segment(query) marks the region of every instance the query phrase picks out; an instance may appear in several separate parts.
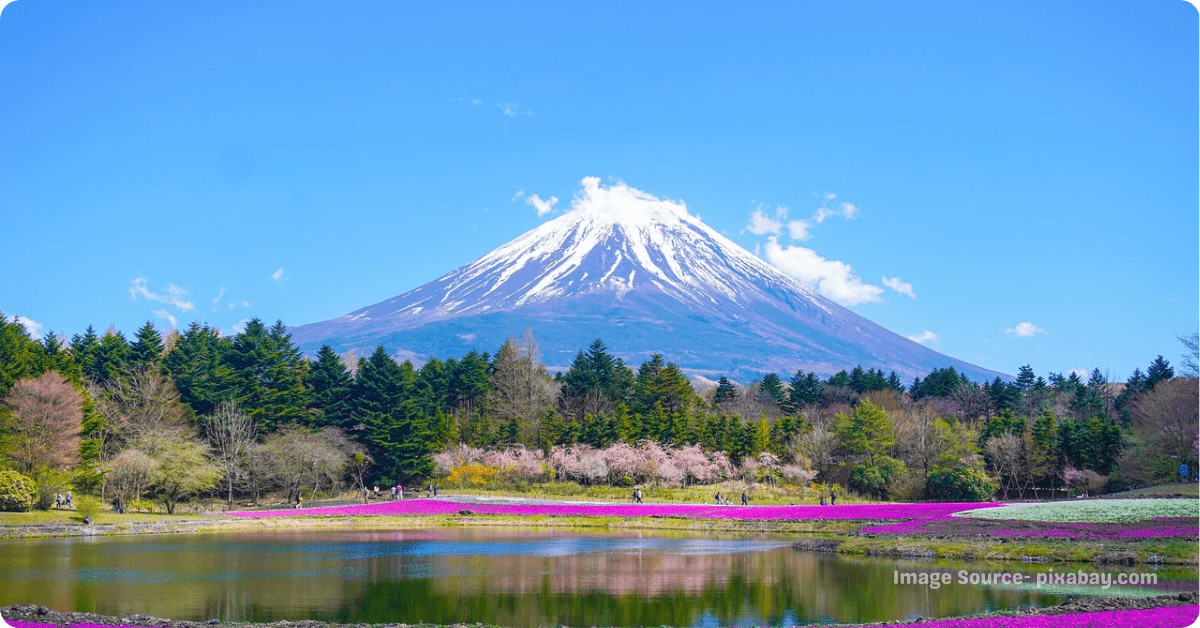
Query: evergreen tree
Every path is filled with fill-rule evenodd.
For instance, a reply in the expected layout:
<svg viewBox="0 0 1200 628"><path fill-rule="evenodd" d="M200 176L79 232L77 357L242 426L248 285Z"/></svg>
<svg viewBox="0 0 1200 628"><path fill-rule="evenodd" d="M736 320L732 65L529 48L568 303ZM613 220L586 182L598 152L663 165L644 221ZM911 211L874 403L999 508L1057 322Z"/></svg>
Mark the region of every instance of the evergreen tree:
<svg viewBox="0 0 1200 628"><path fill-rule="evenodd" d="M91 378L90 374L95 372L95 351L98 346L99 338L95 332L93 326L89 325L83 335L76 334L72 337L71 344L71 350L75 357L76 361L85 375Z"/></svg>
<svg viewBox="0 0 1200 628"><path fill-rule="evenodd" d="M784 409L787 414L796 414L804 407L818 404L820 400L820 395L823 384L816 374L812 372L807 373L801 369L796 372L789 382L790 386Z"/></svg>
<svg viewBox="0 0 1200 628"><path fill-rule="evenodd" d="M680 368L673 363L664 364L662 354L655 354L641 365L633 385L632 408L635 414L646 414L659 404L667 414L683 413L690 405L694 392Z"/></svg>
<svg viewBox="0 0 1200 628"><path fill-rule="evenodd" d="M718 405L727 401L733 400L736 396L736 389L732 381L723 375L718 381L718 385L714 394L713 401L713 405Z"/></svg>
<svg viewBox="0 0 1200 628"><path fill-rule="evenodd" d="M1030 365L1019 366L1019 373L1013 385L1021 392L1026 392L1032 389L1036 380L1035 375Z"/></svg>
<svg viewBox="0 0 1200 628"><path fill-rule="evenodd" d="M173 349L163 358L163 367L175 383L182 401L197 415L211 416L220 401L233 400L236 395L234 372L226 362L226 356L231 350L231 341L221 336L218 330L194 322L179 337Z"/></svg>
<svg viewBox="0 0 1200 628"><path fill-rule="evenodd" d="M1146 390L1152 390L1159 382L1171 379L1174 375L1174 370L1160 354L1149 366L1146 375Z"/></svg>
<svg viewBox="0 0 1200 628"><path fill-rule="evenodd" d="M560 402L566 414L578 420L587 414L611 413L618 402L629 400L634 380L633 373L624 365L623 361L610 355L602 340L597 339L589 347L588 352L579 351L570 368L560 379L562 387Z"/></svg>
<svg viewBox="0 0 1200 628"><path fill-rule="evenodd" d="M136 333L134 342L131 347L130 360L131 365L147 368L156 366L160 364L164 351L164 345L161 337L151 321L147 321Z"/></svg>
<svg viewBox="0 0 1200 628"><path fill-rule="evenodd" d="M759 388L763 395L765 401L781 407L785 400L785 392L783 388L782 381L776 373L767 373L759 384Z"/></svg>
<svg viewBox="0 0 1200 628"><path fill-rule="evenodd" d="M309 404L313 414L308 421L312 427L336 426L348 432L354 428L352 391L353 381L342 359L327 344L322 346L318 352L316 361L311 364L306 382Z"/></svg>
<svg viewBox="0 0 1200 628"><path fill-rule="evenodd" d="M850 376L844 369L827 379L826 385L833 387L844 388L850 388Z"/></svg>
<svg viewBox="0 0 1200 628"><path fill-rule="evenodd" d="M364 425L363 437L380 472L388 479L401 479L427 476L430 470L429 447L431 438L427 422L420 412L420 401L416 394L416 373L409 361L399 366L380 345L367 359L362 362L354 382L356 401L355 419Z"/></svg>
<svg viewBox="0 0 1200 628"><path fill-rule="evenodd" d="M131 348L123 335L111 327L100 340L94 352L93 372L89 373L85 370L84 374L98 384L104 384L121 376L130 367Z"/></svg>
<svg viewBox="0 0 1200 628"><path fill-rule="evenodd" d="M305 395L304 379L307 374L307 364L293 345L282 322L278 322L269 329L257 317L248 322L243 332L234 338L226 359L233 372L234 400L259 426L264 432L274 432L277 425L297 422L304 417Z"/></svg>

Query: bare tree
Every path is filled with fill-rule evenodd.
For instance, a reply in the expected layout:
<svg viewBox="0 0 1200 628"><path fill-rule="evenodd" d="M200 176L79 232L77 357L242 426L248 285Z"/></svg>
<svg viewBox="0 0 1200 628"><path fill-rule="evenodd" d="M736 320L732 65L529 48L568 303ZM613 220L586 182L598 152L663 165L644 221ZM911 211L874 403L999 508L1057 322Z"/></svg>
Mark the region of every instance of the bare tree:
<svg viewBox="0 0 1200 628"><path fill-rule="evenodd" d="M12 387L4 401L10 415L9 425L3 431L6 451L21 472L32 476L35 471L47 468L58 470L68 467L77 461L82 427L82 395L58 372L47 372L36 378L21 380Z"/></svg>
<svg viewBox="0 0 1200 628"><path fill-rule="evenodd" d="M538 344L530 329L526 328L520 343L510 339L497 352L492 380L494 385L488 396L490 406L501 421L515 419L519 425L527 426L531 433L521 440L532 443L539 429L540 420L553 404L558 392L558 386L550 377L546 368L540 361Z"/></svg>
<svg viewBox="0 0 1200 628"><path fill-rule="evenodd" d="M132 368L125 376L111 379L103 388L103 394L97 397L97 404L111 426L111 436L105 444L102 458L107 459L124 447L148 437L165 434L182 435L188 433L187 411L180 401L180 396L173 383L156 368Z"/></svg>
<svg viewBox="0 0 1200 628"><path fill-rule="evenodd" d="M241 470L244 466L251 446L255 441L257 434L257 424L251 416L244 412L233 402L221 402L216 407L213 414L206 423L205 430L209 443L212 447L224 477L227 490L227 507L232 508L235 483Z"/></svg>
<svg viewBox="0 0 1200 628"><path fill-rule="evenodd" d="M1179 375L1186 377L1195 377L1200 376L1200 339L1200 333L1193 332L1190 336L1177 336L1178 340L1183 344L1187 351L1181 355L1181 360L1179 370Z"/></svg>
<svg viewBox="0 0 1200 628"><path fill-rule="evenodd" d="M811 462L814 468L824 480L828 479L827 473L833 467L834 453L838 444L838 437L835 431L825 423L815 423L812 428L801 436L797 444L797 451Z"/></svg>
<svg viewBox="0 0 1200 628"><path fill-rule="evenodd" d="M106 486L112 489L115 496L114 506L117 511L122 513L126 512L128 501L140 499L147 488L151 483L159 466L159 462L140 449L130 447L126 449L101 465L101 469L105 471Z"/></svg>
<svg viewBox="0 0 1200 628"><path fill-rule="evenodd" d="M294 426L289 426L268 436L264 441L262 447L270 458L273 476L287 493L289 502L297 497L302 491L311 486L310 500L324 486L335 487L345 474L347 461L350 456L351 443L338 428L329 427L317 432Z"/></svg>
<svg viewBox="0 0 1200 628"><path fill-rule="evenodd" d="M1196 378L1179 377L1160 382L1149 392L1138 397L1133 408L1133 431L1157 456L1164 456L1195 468L1197 461L1197 425L1200 420L1197 403L1200 387Z"/></svg>

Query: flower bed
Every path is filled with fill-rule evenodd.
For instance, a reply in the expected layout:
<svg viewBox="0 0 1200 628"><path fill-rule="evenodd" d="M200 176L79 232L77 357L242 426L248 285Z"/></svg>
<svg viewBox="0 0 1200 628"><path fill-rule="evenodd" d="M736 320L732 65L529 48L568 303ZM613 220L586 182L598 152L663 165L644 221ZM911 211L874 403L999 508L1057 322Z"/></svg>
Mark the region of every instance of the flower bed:
<svg viewBox="0 0 1200 628"><path fill-rule="evenodd" d="M960 512L956 516L990 519L1083 523L1127 523L1167 517L1200 517L1200 503L1197 499L1181 498L1166 499L1126 499L1082 500L1058 502L1013 504L995 508L972 509Z"/></svg>
<svg viewBox="0 0 1200 628"><path fill-rule="evenodd" d="M530 516L664 517L679 517L701 519L767 520L892 520L925 519L950 515L969 506L962 503L868 504L826 506L812 505L790 506L730 506L667 504L499 504L465 503L442 500L416 499L347 506L281 510L230 512L232 516L251 517L306 516L397 515L447 515L467 511L478 514ZM999 504L971 504L970 506L995 506Z"/></svg>
<svg viewBox="0 0 1200 628"><path fill-rule="evenodd" d="M1106 538L1113 539L1161 538L1181 537L1194 539L1197 535L1197 522L1195 518L1179 517L1167 517L1129 523L1073 523L967 518L952 514L866 527L860 531L869 533L923 535L1013 537Z"/></svg>

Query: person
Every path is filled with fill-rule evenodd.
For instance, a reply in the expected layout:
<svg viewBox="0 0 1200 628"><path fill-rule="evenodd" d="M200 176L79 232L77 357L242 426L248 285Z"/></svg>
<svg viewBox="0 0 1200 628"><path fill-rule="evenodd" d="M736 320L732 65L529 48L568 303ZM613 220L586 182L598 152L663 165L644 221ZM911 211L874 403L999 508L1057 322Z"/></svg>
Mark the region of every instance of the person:
<svg viewBox="0 0 1200 628"><path fill-rule="evenodd" d="M640 488L636 488L638 489L635 489L635 499L636 503L640 504L643 503L642 494L642 492Z"/></svg>
<svg viewBox="0 0 1200 628"><path fill-rule="evenodd" d="M56 494L54 505L55 508L59 508L62 504L64 500L63 496L61 492Z"/></svg>
<svg viewBox="0 0 1200 628"><path fill-rule="evenodd" d="M836 500L837 498L836 493L831 491L830 504L831 505L836 505Z"/></svg>
<svg viewBox="0 0 1200 628"><path fill-rule="evenodd" d="M303 506L303 497L300 493L297 497L297 502L295 508L300 510Z"/></svg>
<svg viewBox="0 0 1200 628"><path fill-rule="evenodd" d="M427 498L432 496L433 486L432 482L430 482L427 486Z"/></svg>
<svg viewBox="0 0 1200 628"><path fill-rule="evenodd" d="M824 495L821 495L819 502L819 504L823 506L828 504Z"/></svg>
<svg viewBox="0 0 1200 628"><path fill-rule="evenodd" d="M743 506L748 505L749 497L748 499L748 495L744 490L741 495L741 502Z"/></svg>
<svg viewBox="0 0 1200 628"><path fill-rule="evenodd" d="M436 497L438 496L438 484L434 483L436 484L433 484L433 496Z"/></svg>
<svg viewBox="0 0 1200 628"><path fill-rule="evenodd" d="M397 491L397 496L399 500L403 500L403 494L404 490L402 485L397 485L396 489Z"/></svg>
<svg viewBox="0 0 1200 628"><path fill-rule="evenodd" d="M73 508L73 497L71 491L67 491L66 496L65 504L67 508Z"/></svg>
<svg viewBox="0 0 1200 628"><path fill-rule="evenodd" d="M717 506L718 504L719 506L722 502L722 497L721 495L718 491L715 496Z"/></svg>
<svg viewBox="0 0 1200 628"><path fill-rule="evenodd" d="M397 496L397 490L395 486L394 486L390 488L390 490L392 501L395 501Z"/></svg>
<svg viewBox="0 0 1200 628"><path fill-rule="evenodd" d="M379 487L376 485L373 487L374 499L378 500L380 496Z"/></svg>

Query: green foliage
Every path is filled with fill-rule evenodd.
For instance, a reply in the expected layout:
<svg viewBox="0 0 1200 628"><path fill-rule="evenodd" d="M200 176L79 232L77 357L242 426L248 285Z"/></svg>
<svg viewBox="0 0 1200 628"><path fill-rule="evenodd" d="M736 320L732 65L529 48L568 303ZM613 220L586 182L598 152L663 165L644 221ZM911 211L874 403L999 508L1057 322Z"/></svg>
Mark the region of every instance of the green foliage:
<svg viewBox="0 0 1200 628"><path fill-rule="evenodd" d="M102 509L98 499L90 495L82 495L75 499L76 513L80 520L87 524L96 523L98 516Z"/></svg>
<svg viewBox="0 0 1200 628"><path fill-rule="evenodd" d="M894 437L892 433L892 422L886 411L868 401L862 401L849 415L840 413L836 417L836 430L842 441L843 447L853 455L865 456L872 465L894 445Z"/></svg>
<svg viewBox="0 0 1200 628"><path fill-rule="evenodd" d="M38 492L36 483L30 478L11 470L0 470L0 511L11 512L26 512L32 510L37 500Z"/></svg>
<svg viewBox="0 0 1200 628"><path fill-rule="evenodd" d="M876 496L880 499L886 499L889 491L889 486L891 482L906 470L905 465L900 461L887 456L878 456L872 462L854 465L851 472L850 485L852 489L864 494Z"/></svg>
<svg viewBox="0 0 1200 628"><path fill-rule="evenodd" d="M733 400L736 396L736 389L732 381L723 375L718 381L718 385L715 391L713 399L714 405Z"/></svg>
<svg viewBox="0 0 1200 628"><path fill-rule="evenodd" d="M131 347L130 356L130 363L135 366L148 367L157 366L160 362L164 351L164 347L161 336L151 321L147 321L136 333L134 342Z"/></svg>
<svg viewBox="0 0 1200 628"><path fill-rule="evenodd" d="M322 345L317 355L317 360L311 364L306 383L310 409L312 413L307 420L310 427L317 428L328 426L336 426L348 431L352 428L353 412L352 379L344 363L329 345Z"/></svg>
<svg viewBox="0 0 1200 628"><path fill-rule="evenodd" d="M929 498L941 501L972 501L977 502L991 500L997 489L997 482L978 469L966 467L950 468L936 468L930 472L926 486Z"/></svg>

